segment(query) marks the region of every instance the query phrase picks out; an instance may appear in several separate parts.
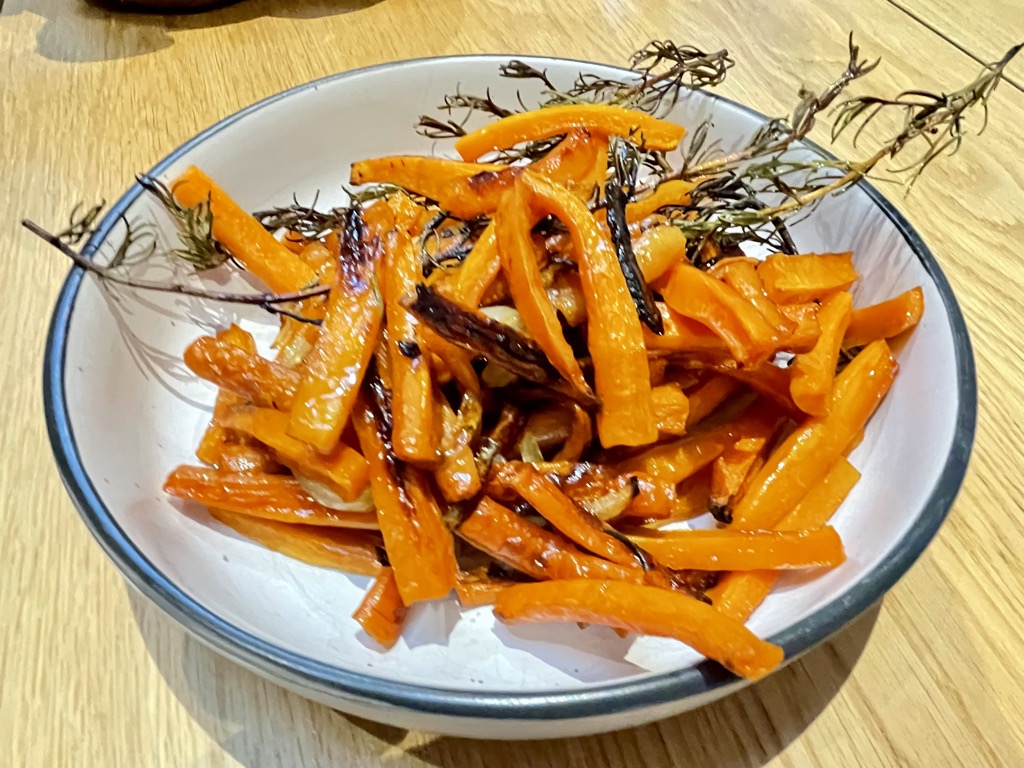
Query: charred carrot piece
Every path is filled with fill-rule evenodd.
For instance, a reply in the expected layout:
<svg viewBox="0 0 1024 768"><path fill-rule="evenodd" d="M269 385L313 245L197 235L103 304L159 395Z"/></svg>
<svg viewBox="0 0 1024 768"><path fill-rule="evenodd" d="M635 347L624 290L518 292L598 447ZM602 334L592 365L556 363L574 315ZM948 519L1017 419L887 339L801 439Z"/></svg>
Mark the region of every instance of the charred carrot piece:
<svg viewBox="0 0 1024 768"><path fill-rule="evenodd" d="M173 496L231 512L283 523L300 523L321 527L376 529L378 526L373 514L336 511L323 506L306 494L294 478L281 475L237 474L222 472L202 467L180 466L169 475L164 485L164 491Z"/></svg>
<svg viewBox="0 0 1024 768"><path fill-rule="evenodd" d="M576 130L585 129L596 135L630 137L650 150L663 151L674 149L686 132L682 127L650 116L644 113L607 105L565 105L510 115L462 137L455 142L455 148L465 161L473 161L489 152L511 147L520 143L550 138Z"/></svg>
<svg viewBox="0 0 1024 768"><path fill-rule="evenodd" d="M823 526L832 516L860 478L860 473L844 458L840 458L827 475L812 488L801 502L775 528L780 531L810 530ZM739 573L728 573L707 593L716 609L740 621L746 621L767 596L779 575L776 571L765 570Z"/></svg>
<svg viewBox="0 0 1024 768"><path fill-rule="evenodd" d="M772 255L759 264L757 270L768 296L778 304L791 304L821 300L836 292L847 290L858 277L852 263L852 253L837 253L833 254Z"/></svg>
<svg viewBox="0 0 1024 768"><path fill-rule="evenodd" d="M657 431L642 327L615 253L608 240L603 237L585 204L566 190L530 173L521 176L532 192L535 210L557 216L569 229L577 256L587 306L588 322L588 347L593 361L595 387L602 406L597 418L597 432L604 447L643 445L657 440Z"/></svg>
<svg viewBox="0 0 1024 768"><path fill-rule="evenodd" d="M750 303L725 283L686 263L682 263L674 269L662 291L665 302L675 311L706 326L720 338L739 363L752 365L764 360L776 349L778 339L774 329Z"/></svg>
<svg viewBox="0 0 1024 768"><path fill-rule="evenodd" d="M372 535L359 531L277 522L212 507L209 512L213 518L244 536L270 549L315 566L331 568L358 575L375 576L382 568L379 556L377 543Z"/></svg>
<svg viewBox="0 0 1024 768"><path fill-rule="evenodd" d="M405 486L397 476L393 459L388 454L377 419L360 396L357 401L352 420L363 454L369 465L371 490L377 518L391 565L394 569L399 590L406 605L423 600L438 599L448 594L454 586L458 568L455 562L453 541L436 504L425 490L422 476L413 468L409 468Z"/></svg>
<svg viewBox="0 0 1024 768"><path fill-rule="evenodd" d="M364 631L384 647L389 649L394 646L400 636L407 613L407 607L403 603L392 568L382 568L371 587L353 615Z"/></svg>
<svg viewBox="0 0 1024 768"><path fill-rule="evenodd" d="M606 532L597 518L579 507L559 489L553 481L526 463L506 464L500 467L495 476L496 483L514 491L532 506L556 529L580 547L607 560L626 566L635 566L637 562L635 553L620 540Z"/></svg>
<svg viewBox="0 0 1024 768"><path fill-rule="evenodd" d="M769 442L775 430L775 425L762 421L752 425L751 431L744 435L724 451L712 464L710 497L708 501L708 507L714 517L721 522L729 522L731 518L731 507L733 499L738 496L751 475L758 470L769 447Z"/></svg>
<svg viewBox="0 0 1024 768"><path fill-rule="evenodd" d="M184 363L196 375L234 393L259 406L286 409L290 407L301 380L301 374L225 341L209 337L200 337L187 348L184 355Z"/></svg>
<svg viewBox="0 0 1024 768"><path fill-rule="evenodd" d="M742 531L730 529L704 530L680 530L641 536L629 536L631 540L661 563L672 569L688 569L741 571L790 569L816 567L834 567L844 562L845 556L841 540L833 528L825 527L814 530L792 531Z"/></svg>
<svg viewBox="0 0 1024 768"><path fill-rule="evenodd" d="M689 414L689 400L677 384L668 383L654 387L652 393L659 434L679 436L686 434Z"/></svg>
<svg viewBox="0 0 1024 768"><path fill-rule="evenodd" d="M784 658L782 649L759 639L742 624L717 611L713 607L680 592L649 586L610 581L570 580L519 585L503 590L496 598L494 612L501 620L508 623L556 621L597 623L636 633L677 639L740 675L752 679L762 677L776 668Z"/></svg>
<svg viewBox="0 0 1024 768"><path fill-rule="evenodd" d="M852 306L852 296L846 291L834 294L824 302L818 314L821 333L813 349L806 353L797 355L791 366L792 372L790 391L794 403L803 412L811 415L822 416L828 412L839 354L850 319Z"/></svg>
<svg viewBox="0 0 1024 768"><path fill-rule="evenodd" d="M733 526L744 529L770 529L799 503L814 485L822 479L841 456L849 443L862 429L889 389L897 373L897 365L884 341L877 341L864 348L837 378L830 413L824 417L809 417L777 447L753 480L749 491L739 502L734 512Z"/></svg>
<svg viewBox="0 0 1024 768"><path fill-rule="evenodd" d="M236 411L226 418L225 422L229 427L251 436L273 449L281 461L292 470L329 484L346 501L354 501L365 491L369 483L367 462L356 450L340 441L330 453L322 454L311 447L287 434L289 418L288 414L272 409L250 408Z"/></svg>
<svg viewBox="0 0 1024 768"><path fill-rule="evenodd" d="M847 348L853 348L865 345L875 340L892 338L916 326L922 317L924 309L924 293L919 286L892 299L873 305L853 310L842 345Z"/></svg>
<svg viewBox="0 0 1024 768"><path fill-rule="evenodd" d="M246 212L204 173L192 165L171 185L172 194L179 204L189 208L208 203L212 221L212 234L246 269L260 279L274 293L297 292L316 283L315 272L263 227L261 223Z"/></svg>
<svg viewBox="0 0 1024 768"><path fill-rule="evenodd" d="M472 436L470 432L462 427L457 416L445 398L439 395L434 397L435 421L440 427L441 433L439 448L441 455L441 462L434 474L435 481L444 498L449 502L461 501L475 496L481 488L481 482L470 442Z"/></svg>

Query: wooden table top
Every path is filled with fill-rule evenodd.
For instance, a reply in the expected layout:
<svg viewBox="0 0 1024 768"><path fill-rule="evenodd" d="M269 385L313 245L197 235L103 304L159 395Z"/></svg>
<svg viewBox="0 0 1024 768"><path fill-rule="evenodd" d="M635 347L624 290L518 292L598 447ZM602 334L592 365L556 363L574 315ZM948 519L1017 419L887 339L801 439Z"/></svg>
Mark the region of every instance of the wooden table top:
<svg viewBox="0 0 1024 768"><path fill-rule="evenodd" d="M4 508L0 564L0 766L445 766L896 766L1024 766L1024 571L1018 561L1024 546L1024 357L1018 328L1024 290L1024 152L1024 93L1007 83L993 98L990 128L934 167L908 196L892 195L940 259L963 307L975 346L981 394L977 441L968 477L947 524L921 559L880 605L831 642L751 689L705 708L655 725L592 738L504 745L440 738L357 721L278 689L205 649L131 591L91 539L60 485L50 454L41 406L40 363L48 315L67 266L16 225L26 214L55 227L78 200L115 199L133 177L194 133L240 107L287 87L342 70L407 57L478 52L536 53L618 62L652 37L732 50L739 62L721 91L771 114L786 114L800 83L822 84L843 67L847 32L854 29L865 53L884 57L873 87L892 94L904 87L952 88L975 77L978 57L993 58L1022 31L1019 7L1010 0L983 0L972 5L934 0L746 0L489 0L252 0L211 14L174 18L109 14L82 0L5 0L0 11L0 304L6 337L0 374L5 414L0 436L0 495Z"/></svg>

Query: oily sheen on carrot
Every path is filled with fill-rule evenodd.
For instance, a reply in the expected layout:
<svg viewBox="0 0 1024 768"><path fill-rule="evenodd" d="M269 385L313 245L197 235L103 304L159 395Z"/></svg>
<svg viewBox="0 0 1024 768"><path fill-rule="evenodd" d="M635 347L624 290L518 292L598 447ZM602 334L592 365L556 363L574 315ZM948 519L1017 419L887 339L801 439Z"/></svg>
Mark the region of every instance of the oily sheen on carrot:
<svg viewBox="0 0 1024 768"><path fill-rule="evenodd" d="M300 373L219 338L201 337L186 348L184 355L184 363L196 375L257 405L286 409L290 407L301 381Z"/></svg>
<svg viewBox="0 0 1024 768"><path fill-rule="evenodd" d="M751 679L761 678L776 668L783 659L782 649L759 639L742 624L717 611L712 607L683 593L661 588L620 582L585 580L570 580L518 585L504 590L496 596L494 612L503 622L510 623L559 621L603 624L622 630L677 639L738 674Z"/></svg>
<svg viewBox="0 0 1024 768"><path fill-rule="evenodd" d="M306 264L281 243L258 221L239 206L209 177L192 165L171 186L172 194L179 204L190 208L209 202L212 219L212 234L246 269L260 279L274 293L297 292L316 283L315 271Z"/></svg>
<svg viewBox="0 0 1024 768"><path fill-rule="evenodd" d="M381 568L373 584L353 615L354 619L359 623L365 632L386 648L392 648L400 636L407 613L407 608L402 600L392 568Z"/></svg>
<svg viewBox="0 0 1024 768"><path fill-rule="evenodd" d="M876 340L893 338L917 325L923 315L924 307L924 293L919 286L892 299L873 305L853 310L843 341L844 348L853 348L864 345Z"/></svg>
<svg viewBox="0 0 1024 768"><path fill-rule="evenodd" d="M434 474L435 481L443 497L450 502L462 501L473 497L480 490L481 482L471 445L472 433L459 423L459 419L443 395L437 393L434 398L435 420L439 425L441 433L439 444L441 461Z"/></svg>
<svg viewBox="0 0 1024 768"><path fill-rule="evenodd" d="M826 299L818 313L820 335L815 345L810 351L796 356L791 366L790 392L794 403L802 412L820 417L829 411L835 372L845 332L850 321L852 298L850 293L844 291L835 294Z"/></svg>
<svg viewBox="0 0 1024 768"><path fill-rule="evenodd" d="M654 387L652 393L659 434L666 435L680 436L686 433L689 414L689 402L687 397L679 386L673 383L668 383Z"/></svg>
<svg viewBox="0 0 1024 768"><path fill-rule="evenodd" d="M532 191L534 208L560 219L570 231L579 266L588 314L587 344L593 361L595 388L602 405L597 418L598 437L604 447L645 445L657 439L657 431L643 331L623 273L611 244L602 234L585 204L566 190L530 173L524 173L522 178Z"/></svg>
<svg viewBox="0 0 1024 768"><path fill-rule="evenodd" d="M799 503L814 485L822 479L841 456L850 442L861 430L891 386L897 371L897 365L884 341L877 341L864 348L837 378L830 413L824 417L809 417L792 432L775 450L753 480L748 491L737 505L733 515L733 526L742 529L768 529L774 526Z"/></svg>
<svg viewBox="0 0 1024 768"><path fill-rule="evenodd" d="M226 446L237 441L237 433L224 425L224 420L234 408L246 402L245 398L228 389L220 388L215 402L213 416L196 450L196 455L203 463L219 467ZM256 355L257 351L255 341L251 334L234 324L218 332L216 336L217 341L234 346L251 355Z"/></svg>
<svg viewBox="0 0 1024 768"><path fill-rule="evenodd" d="M764 569L788 569L812 567L835 567L845 560L842 542L833 528L825 527L809 531L741 531L732 529L682 530L642 536L629 536L631 540L665 566L674 569L748 571Z"/></svg>
<svg viewBox="0 0 1024 768"><path fill-rule="evenodd" d="M458 139L454 146L464 160L473 161L489 152L512 147L520 143L549 138L580 129L586 129L596 135L629 137L649 150L667 151L675 148L686 132L682 127L653 117L645 113L613 106L596 104L556 106L512 115L489 124Z"/></svg>
<svg viewBox="0 0 1024 768"><path fill-rule="evenodd" d="M858 277L852 263L852 253L787 255L779 254L770 256L757 266L757 272L762 281L767 295L778 304L791 304L821 300L836 292L847 290Z"/></svg>
<svg viewBox="0 0 1024 768"><path fill-rule="evenodd" d="M383 157L358 161L352 164L350 178L351 184L390 183L437 201L442 208L457 216L467 216L467 211L455 210L460 204L459 190L465 193L480 185L474 184L473 179L492 180L506 174L507 180L502 186L507 189L513 178L508 172L510 166L491 164L468 163L444 158L406 155ZM469 216L493 213L504 189L497 189L495 194L485 204L483 210L468 212Z"/></svg>

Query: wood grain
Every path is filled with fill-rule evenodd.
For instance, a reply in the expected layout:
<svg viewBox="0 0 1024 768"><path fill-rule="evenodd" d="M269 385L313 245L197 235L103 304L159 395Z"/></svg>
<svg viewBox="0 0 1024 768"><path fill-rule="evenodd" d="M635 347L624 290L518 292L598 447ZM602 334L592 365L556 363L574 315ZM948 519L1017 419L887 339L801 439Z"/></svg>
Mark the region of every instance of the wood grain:
<svg viewBox="0 0 1024 768"><path fill-rule="evenodd" d="M621 63L634 48L655 37L731 48L739 62L723 93L773 114L786 113L800 84L821 85L843 67L845 34L854 28L866 53L884 56L874 86L888 93L909 86L949 89L974 77L977 63L886 0L793 0L783 6L764 0L603 0L285 1L254 0L204 15L174 18L111 15L81 0L6 0L0 15L0 304L6 337L0 374L6 412L0 434L0 489L5 521L0 550L0 766L228 766L558 766L1024 766L1024 639L1024 573L1018 563L1024 544L1024 356L1018 328L1024 281L1024 161L1019 154L1024 95L1008 87L995 95L989 131L932 169L910 196L894 198L941 260L961 302L974 340L982 399L974 457L963 491L938 539L880 607L828 644L750 690L701 710L648 727L588 739L505 745L439 739L349 719L263 682L199 646L126 587L77 519L52 466L40 401L40 362L49 311L65 273L65 264L17 226L25 214L56 227L77 200L116 197L133 175L218 118L270 93L340 70L406 57L476 52L533 52ZM949 3L959 41L991 57L983 14ZM914 6L942 29L940 1ZM1006 0L984 0L990 14L1016 6Z"/></svg>

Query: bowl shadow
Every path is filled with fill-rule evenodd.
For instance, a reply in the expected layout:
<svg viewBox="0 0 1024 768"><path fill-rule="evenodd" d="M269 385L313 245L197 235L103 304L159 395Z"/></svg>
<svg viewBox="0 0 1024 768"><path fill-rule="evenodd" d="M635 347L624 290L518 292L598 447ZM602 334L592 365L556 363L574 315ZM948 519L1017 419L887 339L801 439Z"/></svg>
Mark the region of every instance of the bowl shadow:
<svg viewBox="0 0 1024 768"><path fill-rule="evenodd" d="M708 706L656 723L607 734L572 739L516 742L478 741L410 731L349 716L273 685L202 645L133 589L127 591L132 612L149 654L180 704L213 741L245 768L296 765L312 768L384 761L398 765L428 764L442 768L510 768L536 764L590 765L599 754L602 768L646 766L656 768L680 765L762 766L781 752L813 722L843 686L871 636L881 603L875 605L840 633L770 677Z"/></svg>

